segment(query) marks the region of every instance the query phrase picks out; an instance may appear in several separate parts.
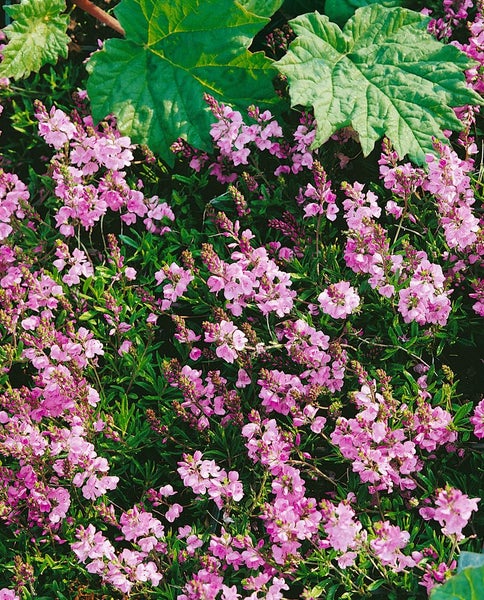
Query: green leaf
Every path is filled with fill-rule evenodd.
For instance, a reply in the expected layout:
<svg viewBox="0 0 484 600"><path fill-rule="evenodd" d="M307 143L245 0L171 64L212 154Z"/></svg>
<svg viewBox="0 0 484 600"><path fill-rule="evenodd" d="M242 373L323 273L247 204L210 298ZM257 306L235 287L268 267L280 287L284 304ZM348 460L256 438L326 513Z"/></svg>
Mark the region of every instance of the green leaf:
<svg viewBox="0 0 484 600"><path fill-rule="evenodd" d="M69 16L63 13L66 9L65 0L24 0L18 5L4 6L5 10L15 21L3 29L9 41L2 51L3 59L0 65L0 77L7 77L18 79L26 77L32 72L38 72L42 66L48 63L55 64L60 56L66 58L68 53L68 44L70 40L66 33L69 20Z"/></svg>
<svg viewBox="0 0 484 600"><path fill-rule="evenodd" d="M87 88L92 103L94 119L100 120L110 113L116 114L119 129L135 141L147 145L167 162L173 165L174 159L169 146L180 136L198 148L208 148L210 143L209 131L213 118L202 95L207 93L222 101L242 110L252 103L271 104L277 101L272 84L272 62L260 52L252 53L248 50L254 35L269 21L268 17L280 7L282 0L176 0L172 2L160 2L156 0L123 0L114 11L126 32L126 39L108 39L103 49L93 55L87 66L90 73Z"/></svg>
<svg viewBox="0 0 484 600"><path fill-rule="evenodd" d="M324 7L324 13L328 16L330 20L335 22L341 27L350 19L357 9L368 5L377 3L388 8L397 7L402 5L402 0L326 0Z"/></svg>
<svg viewBox="0 0 484 600"><path fill-rule="evenodd" d="M463 71L474 63L454 46L441 44L426 32L427 19L419 13L401 8L388 9L375 4L358 9L342 30L325 16L315 13L301 16L289 22L298 37L291 43L288 53L274 65L288 78L292 105L313 106L318 128L313 147L319 147L336 131L345 126L351 126L358 132L364 155L370 154L376 141L384 135L389 137L401 158L407 155L416 162L422 164L426 153L433 151L433 136L445 140L442 129L460 130L463 126L451 108L467 104L482 104L482 98L475 92L466 87Z"/></svg>
<svg viewBox="0 0 484 600"><path fill-rule="evenodd" d="M458 574L451 577L447 582L440 586L433 589L430 599L433 600L482 600L484 597L484 566L476 568L470 567L465 569Z"/></svg>
<svg viewBox="0 0 484 600"><path fill-rule="evenodd" d="M484 553L471 552L467 551L461 551L459 555L458 566L458 572L470 567L484 567Z"/></svg>

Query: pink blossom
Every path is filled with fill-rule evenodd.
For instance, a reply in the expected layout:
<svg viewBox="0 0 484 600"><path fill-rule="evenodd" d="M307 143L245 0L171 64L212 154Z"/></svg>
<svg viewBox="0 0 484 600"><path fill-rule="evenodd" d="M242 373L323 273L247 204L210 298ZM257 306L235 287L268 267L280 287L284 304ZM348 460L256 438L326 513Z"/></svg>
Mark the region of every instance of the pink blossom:
<svg viewBox="0 0 484 600"><path fill-rule="evenodd" d="M484 399L482 399L475 408L473 414L470 418L470 422L474 427L474 435L480 439L484 438Z"/></svg>
<svg viewBox="0 0 484 600"><path fill-rule="evenodd" d="M244 333L234 325L231 321L222 320L218 323L204 323L205 335L205 342L217 342L216 355L227 362L232 363L237 359L238 353L244 349L248 341Z"/></svg>
<svg viewBox="0 0 484 600"><path fill-rule="evenodd" d="M174 505L171 505L165 514L165 519L171 523L172 522L173 522L179 517L183 510L183 508L180 504L176 503L172 504Z"/></svg>
<svg viewBox="0 0 484 600"><path fill-rule="evenodd" d="M194 278L190 271L183 268L173 262L170 266L167 266L155 273L155 279L158 284L161 284L166 278L171 282L164 285L163 291L162 310L168 310L172 304L182 296L187 290L190 283Z"/></svg>
<svg viewBox="0 0 484 600"><path fill-rule="evenodd" d="M131 267L126 267L124 272L125 276L129 281L134 281L132 280L136 279L137 273L136 269L135 269Z"/></svg>
<svg viewBox="0 0 484 600"><path fill-rule="evenodd" d="M72 549L78 558L79 561L84 563L88 558L93 559L105 557L110 558L114 558L114 548L101 532L97 531L91 523L85 529L81 524L76 531L76 537L79 541L70 545Z"/></svg>
<svg viewBox="0 0 484 600"><path fill-rule="evenodd" d="M392 525L387 521L376 523L375 528L376 537L370 541L370 547L383 565L389 565L396 572L402 571L407 567L412 567L416 564L414 559L410 556L403 555L401 551L409 542L410 534L406 531L402 531L397 525Z"/></svg>
<svg viewBox="0 0 484 600"><path fill-rule="evenodd" d="M248 374L246 370L242 368L238 370L236 385L236 387L240 388L244 388L251 384L251 378L249 374Z"/></svg>
<svg viewBox="0 0 484 600"><path fill-rule="evenodd" d="M0 590L0 600L20 600L19 595L18 597L14 590L11 590L7 588L3 588L1 589Z"/></svg>
<svg viewBox="0 0 484 600"><path fill-rule="evenodd" d="M317 416L311 423L310 428L314 433L321 433L326 423L326 418L321 416Z"/></svg>
<svg viewBox="0 0 484 600"><path fill-rule="evenodd" d="M37 108L36 117L39 122L39 133L45 140L47 144L52 145L55 149L59 149L65 144L75 137L77 130L75 126L70 120L68 116L61 110L54 107L51 108L50 113L47 113L44 107L38 103Z"/></svg>
<svg viewBox="0 0 484 600"><path fill-rule="evenodd" d="M360 305L360 298L354 287L352 287L348 281L341 281L331 285L318 296L318 300L321 306L321 310L334 318L344 318L353 312Z"/></svg>
<svg viewBox="0 0 484 600"><path fill-rule="evenodd" d="M443 562L439 564L425 564L426 572L419 584L426 588L428 594L430 595L431 590L437 585L443 583L453 575L457 566L457 561L453 560L449 565Z"/></svg>
<svg viewBox="0 0 484 600"><path fill-rule="evenodd" d="M442 532L446 535L450 536L455 535L457 540L463 539L462 529L466 526L471 517L472 512L477 510L477 505L481 498L470 498L459 490L448 486L438 492L435 502L436 508L426 507L420 509L420 514L425 520L433 519L439 522L442 528Z"/></svg>
<svg viewBox="0 0 484 600"><path fill-rule="evenodd" d="M132 342L129 340L124 340L120 346L118 350L118 354L121 356L129 352L131 347L132 347Z"/></svg>
<svg viewBox="0 0 484 600"><path fill-rule="evenodd" d="M335 507L329 502L326 501L322 503L323 513L323 527L327 537L327 542L329 546L340 552L345 553L350 549L355 549L361 544L360 535L363 526L356 518L354 510L346 502L341 502ZM348 555L345 560L346 565L351 560Z"/></svg>

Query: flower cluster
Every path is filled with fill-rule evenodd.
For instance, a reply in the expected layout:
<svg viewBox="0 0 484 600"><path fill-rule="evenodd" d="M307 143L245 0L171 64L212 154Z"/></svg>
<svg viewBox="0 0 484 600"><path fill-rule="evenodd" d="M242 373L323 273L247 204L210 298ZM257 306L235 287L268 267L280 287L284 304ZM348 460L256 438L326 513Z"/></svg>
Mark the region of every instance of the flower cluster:
<svg viewBox="0 0 484 600"><path fill-rule="evenodd" d="M315 137L315 122L310 114L302 114L300 123L293 134L293 146L288 143L279 124L268 110L262 112L255 106L248 108L248 115L253 123L249 125L245 124L241 112L219 102L207 94L205 98L216 121L211 127L210 133L217 152L214 162L208 165L209 171L220 183L233 183L239 177L236 167L248 165L251 153L262 153L267 152L269 156L276 158L278 166L274 170L274 175L296 174L306 169L311 169L313 164L313 154L310 147ZM188 147L181 139L172 146L172 150L190 160L190 167L199 172L210 160L208 155ZM254 180L255 190L259 186Z"/></svg>
<svg viewBox="0 0 484 600"><path fill-rule="evenodd" d="M312 167L314 181L314 185L308 182L304 191L301 190L297 199L299 204L304 204L304 217L308 218L318 215L325 215L328 220L335 221L339 208L336 203L336 196L331 189L331 182L327 180L327 175L319 161L314 161Z"/></svg>
<svg viewBox="0 0 484 600"><path fill-rule="evenodd" d="M443 17L437 18L432 18L429 22L428 27L428 31L437 37L437 39L448 39L452 37L454 29L460 26L468 17L468 10L474 6L472 0L443 0L442 6L444 14ZM431 14L430 10L426 9L423 11L427 14Z"/></svg>
<svg viewBox="0 0 484 600"><path fill-rule="evenodd" d="M166 223L175 220L173 212L166 202L160 201L158 197L145 198L142 191L143 183L139 182L137 189L132 189L126 180L125 169L132 164L134 147L129 138L120 135L113 123L107 121L96 128L91 117L87 116L82 118L76 113L71 118L60 109L52 107L49 113L42 103L36 102L36 117L39 122L39 133L49 145L59 152L51 159L52 178L55 183L55 197L62 202L55 215L56 225L61 233L67 237L73 236L79 228L90 231L108 211L121 212L121 220L127 224L133 224L141 217L147 231L161 235L171 230Z"/></svg>
<svg viewBox="0 0 484 600"><path fill-rule="evenodd" d="M360 298L354 287L347 281L341 281L328 287L318 296L318 300L321 306L321 310L325 313L336 319L344 318L356 310L360 303Z"/></svg>
<svg viewBox="0 0 484 600"><path fill-rule="evenodd" d="M470 498L459 490L454 488L447 487L446 489L438 490L436 495L435 504L436 508L426 507L420 509L420 515L427 520L433 519L439 522L442 528L442 532L448 536L455 536L456 540L460 540L464 538L462 531L467 524L473 511L477 511L477 505L481 498Z"/></svg>
<svg viewBox="0 0 484 600"><path fill-rule="evenodd" d="M7 173L0 169L0 241L5 240L13 230L12 223L15 219L23 219L25 216L25 206L21 205L28 200L30 196L26 185L15 174Z"/></svg>
<svg viewBox="0 0 484 600"><path fill-rule="evenodd" d="M369 483L371 490L391 492L395 486L402 490L411 490L416 488L416 481L414 477L424 466L417 452L418 447L429 452L433 451L438 447L450 444L456 440L457 434L452 430L451 415L440 407L432 408L427 402L421 401L417 406L416 411L412 416L407 405L398 402L391 394L378 392L374 382L367 382L352 396L358 411L355 418L340 417L330 439L340 450L344 457L352 462L353 471L358 474L362 482Z"/></svg>
<svg viewBox="0 0 484 600"><path fill-rule="evenodd" d="M164 528L161 522L150 513L134 507L121 515L118 526L122 535L121 539L134 545L139 549L133 549L126 548L117 552L112 543L90 523L85 529L82 525L76 529L77 542L72 543L71 547L80 562L85 564L88 572L99 575L103 581L125 594L129 594L136 583L150 582L152 586L157 586L162 578L154 561L149 559L150 553L155 550L162 553L166 547L164 541Z"/></svg>
<svg viewBox="0 0 484 600"><path fill-rule="evenodd" d="M23 347L21 356L35 374L33 387L7 388L0 397L0 453L11 461L11 467L1 469L2 485L8 490L8 502L2 511L1 518L8 523L22 523L39 528L44 534L57 534L71 504L71 487L80 488L83 497L88 500L94 500L116 487L119 477L108 475L109 465L105 458L98 455L94 446L88 439L92 431L100 431L106 426L95 414L100 397L97 391L88 381L86 370L104 353L102 345L86 327L71 325L65 333L56 327L56 316L68 306L64 300L62 287L42 271L36 271L27 263L17 261L14 251L7 246L2 246L2 253L5 261L0 270L2 324L3 330L15 333Z"/></svg>
<svg viewBox="0 0 484 600"><path fill-rule="evenodd" d="M398 308L406 323L415 321L421 325L428 323L445 325L451 310L449 291L445 289L445 279L441 266L428 260L427 254L424 250L417 251L407 243L403 243L404 253L396 255L390 251L390 242L387 232L375 219L381 216L381 209L378 205L376 196L371 192L363 193L363 186L356 184L344 186L346 198L343 204L345 211L345 218L349 228L348 237L345 250L345 259L348 266L358 273L370 274L369 282L372 287L377 289L381 295L390 298L398 291Z"/></svg>
<svg viewBox="0 0 484 600"><path fill-rule="evenodd" d="M176 409L179 416L197 429L202 431L210 427L210 418L220 418L220 422L224 425L231 420L239 424L241 418L240 411L240 399L236 391L228 388L226 378L222 377L219 370L209 372L203 381L202 376L202 371L191 368L188 364L182 367L177 360L173 359L165 368L165 375L171 386L181 390L183 397L183 402L176 404Z"/></svg>
<svg viewBox="0 0 484 600"><path fill-rule="evenodd" d="M207 494L215 503L220 510L231 501L238 502L244 497L243 488L239 478L237 471L227 471L221 468L212 460L203 460L201 451L196 451L193 455L183 454L183 461L179 461L177 470L185 486L190 487L195 494L202 495Z"/></svg>
<svg viewBox="0 0 484 600"><path fill-rule="evenodd" d="M226 306L234 316L240 316L243 310L250 302L254 302L264 316L274 311L280 318L290 312L296 292L290 289L292 283L289 275L280 269L264 247L252 248L250 241L254 236L250 230L240 231L240 226L237 221L234 225L225 217L219 221L226 235L235 241L231 246L238 246L239 250L233 251L231 255L232 262L223 261L216 253L211 245L205 243L202 253L202 259L211 274L207 282L210 291L217 293L222 292L227 301Z"/></svg>

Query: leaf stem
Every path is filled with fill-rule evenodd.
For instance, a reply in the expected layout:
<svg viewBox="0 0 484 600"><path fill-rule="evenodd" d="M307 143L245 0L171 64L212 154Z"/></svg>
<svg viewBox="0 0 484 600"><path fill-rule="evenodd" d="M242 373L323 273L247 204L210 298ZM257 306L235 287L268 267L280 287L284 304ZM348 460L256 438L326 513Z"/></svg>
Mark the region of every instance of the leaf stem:
<svg viewBox="0 0 484 600"><path fill-rule="evenodd" d="M125 37L125 31L117 19L110 15L105 11L97 6L89 0L75 0L74 4L95 18L99 21L111 28L115 31Z"/></svg>

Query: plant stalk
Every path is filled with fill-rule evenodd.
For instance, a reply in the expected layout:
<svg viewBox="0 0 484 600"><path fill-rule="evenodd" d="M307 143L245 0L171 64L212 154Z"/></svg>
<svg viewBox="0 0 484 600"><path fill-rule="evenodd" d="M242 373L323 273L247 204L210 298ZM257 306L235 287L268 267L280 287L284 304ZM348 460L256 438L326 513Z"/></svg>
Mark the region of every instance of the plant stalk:
<svg viewBox="0 0 484 600"><path fill-rule="evenodd" d="M95 18L115 31L125 37L125 31L119 22L116 18L110 15L105 11L94 4L89 0L75 0L74 4Z"/></svg>

